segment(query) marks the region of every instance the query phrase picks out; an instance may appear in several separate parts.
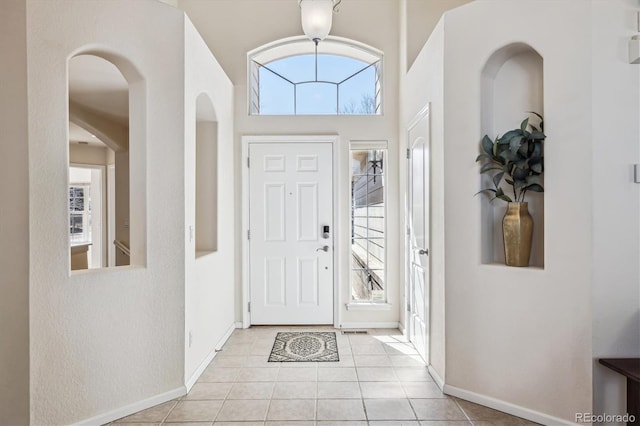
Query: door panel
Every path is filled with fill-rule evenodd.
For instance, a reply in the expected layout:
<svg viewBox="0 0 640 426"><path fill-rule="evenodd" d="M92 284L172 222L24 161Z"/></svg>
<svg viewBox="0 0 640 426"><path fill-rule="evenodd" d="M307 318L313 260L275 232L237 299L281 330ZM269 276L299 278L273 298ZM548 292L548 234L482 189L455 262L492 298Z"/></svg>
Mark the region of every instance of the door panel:
<svg viewBox="0 0 640 426"><path fill-rule="evenodd" d="M410 339L425 362L429 363L429 299L430 295L429 278L429 208L429 117L428 110L421 116L409 130L410 157L409 162L409 201L408 218L409 224L408 257L409 294L410 298L409 327Z"/></svg>
<svg viewBox="0 0 640 426"><path fill-rule="evenodd" d="M251 143L249 147L250 166L249 171L249 226L251 237L249 241L251 324L331 324L333 320L333 236L327 239L322 238L321 227L327 225L333 231L333 219L332 145L328 143Z"/></svg>
<svg viewBox="0 0 640 426"><path fill-rule="evenodd" d="M318 207L317 196L318 182L312 182L310 183L298 183L297 188L298 201L297 206L297 220L298 226L297 241L318 241L318 214L317 216Z"/></svg>
<svg viewBox="0 0 640 426"><path fill-rule="evenodd" d="M285 306L285 264L286 262L284 258L264 258L265 268L265 305L270 306Z"/></svg>
<svg viewBox="0 0 640 426"><path fill-rule="evenodd" d="M267 241L285 241L285 223L286 219L285 212L285 187L284 183L265 184L265 224L264 228L265 232L264 239Z"/></svg>

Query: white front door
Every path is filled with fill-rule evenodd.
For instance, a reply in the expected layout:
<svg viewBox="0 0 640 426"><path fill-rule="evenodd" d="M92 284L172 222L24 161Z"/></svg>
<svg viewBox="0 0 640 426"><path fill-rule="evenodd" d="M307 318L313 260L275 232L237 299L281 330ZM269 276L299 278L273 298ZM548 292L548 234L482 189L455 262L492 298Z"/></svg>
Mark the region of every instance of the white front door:
<svg viewBox="0 0 640 426"><path fill-rule="evenodd" d="M409 130L408 140L410 148L409 159L409 201L408 218L409 222L408 249L408 257L409 295L410 299L409 328L410 339L423 359L428 363L429 333L429 299L430 295L429 276L429 147L430 130L428 109L425 109L418 117Z"/></svg>
<svg viewBox="0 0 640 426"><path fill-rule="evenodd" d="M332 143L249 143L249 252L250 310L251 324L333 324L333 220Z"/></svg>

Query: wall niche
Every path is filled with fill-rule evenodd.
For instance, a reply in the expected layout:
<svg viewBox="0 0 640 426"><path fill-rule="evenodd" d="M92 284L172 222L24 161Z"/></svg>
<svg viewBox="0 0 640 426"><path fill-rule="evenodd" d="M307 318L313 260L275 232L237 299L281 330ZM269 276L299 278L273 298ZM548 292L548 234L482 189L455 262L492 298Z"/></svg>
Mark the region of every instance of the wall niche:
<svg viewBox="0 0 640 426"><path fill-rule="evenodd" d="M492 54L484 66L481 77L481 115L482 135L487 134L492 140L510 130L518 127L523 119L530 116L530 121L537 126L538 119L528 111L534 111L544 116L543 79L543 58L529 45L522 43L515 43L503 47ZM502 228L502 220L507 208L506 203L500 200L490 202L488 197L483 195L481 199L481 263L486 264L505 264ZM529 266L544 268L544 193L537 193L529 191L525 197L534 222L533 240ZM485 188L493 186L488 176L480 175L481 187ZM506 194L512 196L511 186L503 183Z"/></svg>

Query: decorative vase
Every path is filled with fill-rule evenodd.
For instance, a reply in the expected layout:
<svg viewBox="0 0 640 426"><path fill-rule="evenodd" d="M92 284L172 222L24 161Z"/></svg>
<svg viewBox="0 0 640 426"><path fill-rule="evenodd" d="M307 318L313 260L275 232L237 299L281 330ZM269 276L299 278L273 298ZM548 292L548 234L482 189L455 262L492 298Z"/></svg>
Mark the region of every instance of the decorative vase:
<svg viewBox="0 0 640 426"><path fill-rule="evenodd" d="M503 233L506 265L520 267L529 265L533 230L533 220L528 211L528 202L510 202L506 213L503 219Z"/></svg>

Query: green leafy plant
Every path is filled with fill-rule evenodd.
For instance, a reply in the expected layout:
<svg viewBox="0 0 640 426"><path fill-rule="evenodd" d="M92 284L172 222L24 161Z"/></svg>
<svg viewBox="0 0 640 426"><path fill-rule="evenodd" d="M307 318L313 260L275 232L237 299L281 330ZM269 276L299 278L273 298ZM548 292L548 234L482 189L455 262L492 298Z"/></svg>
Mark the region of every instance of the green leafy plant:
<svg viewBox="0 0 640 426"><path fill-rule="evenodd" d="M544 133L543 117L539 113L531 112L540 119L539 128L529 123L529 117L522 121L520 128L511 130L492 141L487 134L482 138L481 145L482 152L475 160L481 164L480 173L490 175L494 188L483 189L476 194L485 193L491 196L491 201L497 198L509 202L524 202L527 191L544 192L541 176L544 170L543 155L543 142L546 137ZM501 186L503 180L513 188L513 198L506 194Z"/></svg>

